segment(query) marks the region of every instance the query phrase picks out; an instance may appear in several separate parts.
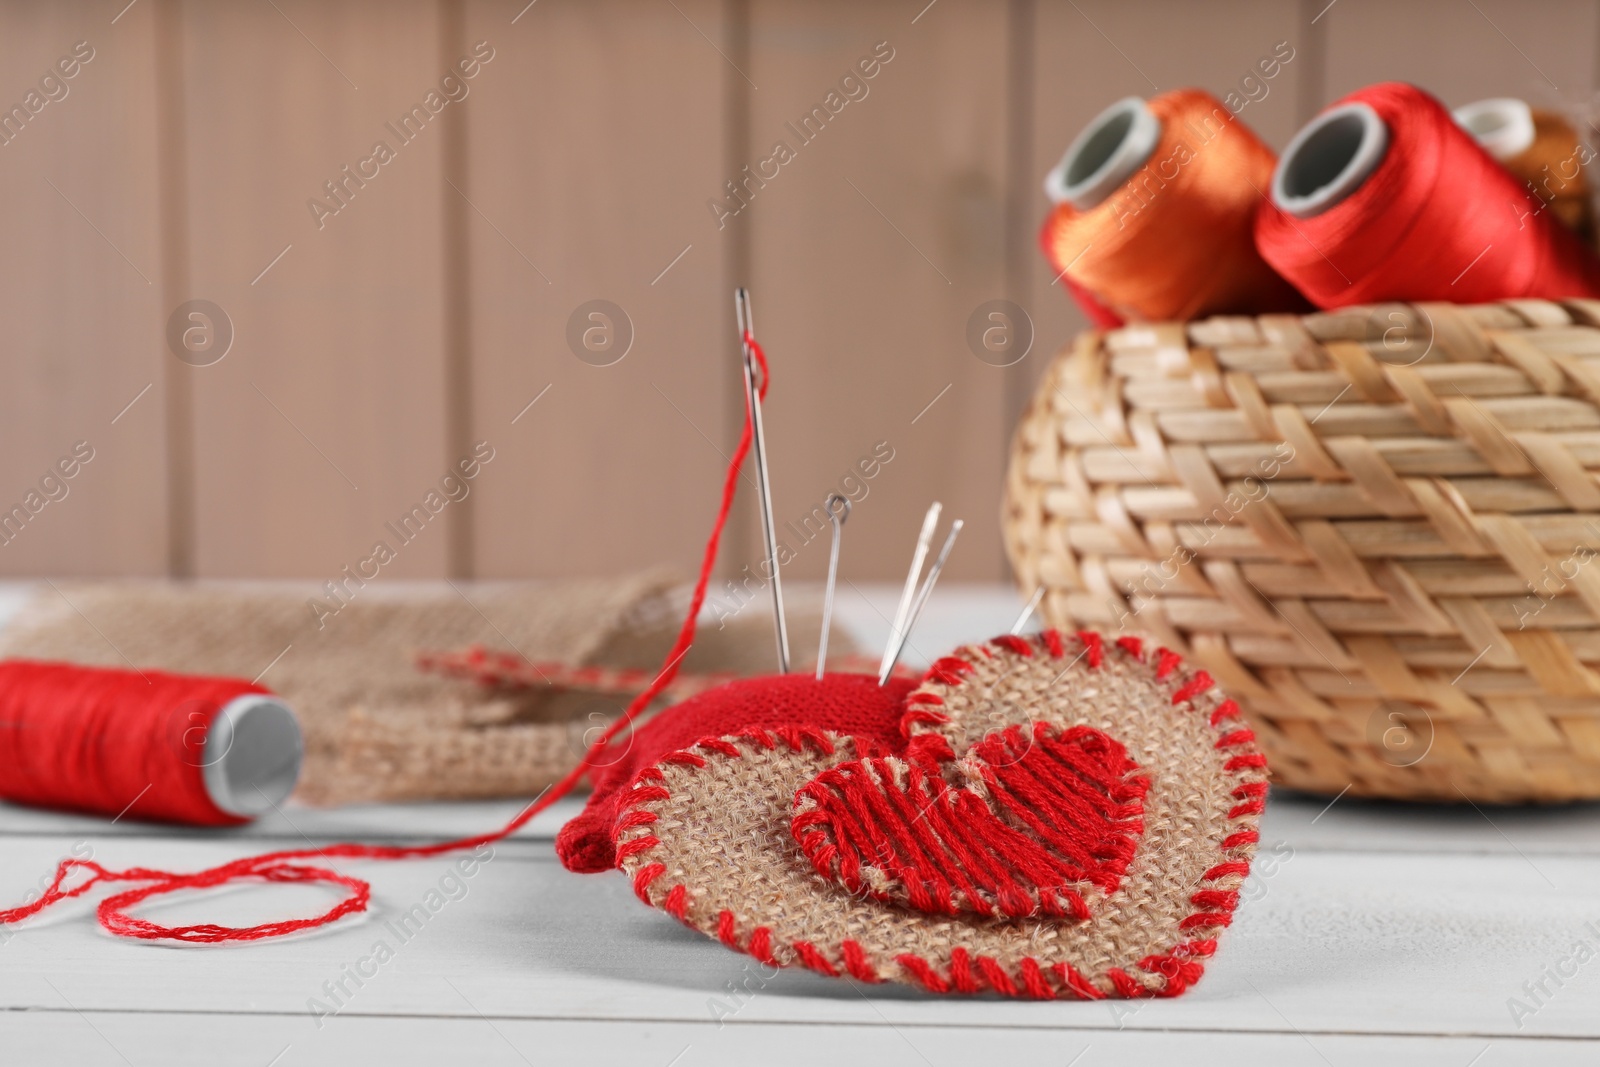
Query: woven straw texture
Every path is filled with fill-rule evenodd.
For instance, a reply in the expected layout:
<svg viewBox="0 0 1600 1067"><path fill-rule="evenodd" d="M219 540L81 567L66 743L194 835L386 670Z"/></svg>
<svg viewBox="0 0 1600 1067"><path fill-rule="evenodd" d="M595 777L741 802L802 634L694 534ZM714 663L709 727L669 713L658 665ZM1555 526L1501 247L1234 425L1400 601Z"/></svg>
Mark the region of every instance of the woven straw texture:
<svg viewBox="0 0 1600 1067"><path fill-rule="evenodd" d="M368 591L322 622L293 587L146 583L67 585L43 591L0 636L0 655L258 679L291 703L306 735L306 760L296 798L314 804L531 795L563 776L627 702L626 695L547 686L489 687L416 669L417 654L480 644L532 660L646 670L647 681L671 647L688 597L671 573L653 571L616 578L434 590L412 586ZM685 671L751 673L769 668L772 658L771 619L754 609L704 631L684 663ZM808 607L790 611L798 643L820 628L820 612ZM834 647L848 655L848 635L835 633Z"/></svg>
<svg viewBox="0 0 1600 1067"><path fill-rule="evenodd" d="M1035 998L1176 995L1197 980L1231 914L1254 851L1265 777L1260 754L1235 717L1239 710L1201 674L1178 669L1177 658L1130 642L1128 649L1051 634L1030 639L1006 638L962 649L936 664L921 688L907 699L911 752L945 750L958 758L985 735L1017 723L1046 722L1060 728L1088 725L1119 741L1149 779L1136 854L1114 893L1093 899L1090 919L1011 919L931 913L857 894L819 873L798 844L790 822L807 806L795 793L820 773L861 755L861 745L837 734L765 732L706 741L641 773L633 801L618 820L618 862L643 900L771 966L801 965L831 976L912 984L937 992L994 992ZM958 782L962 767L946 762L944 776Z"/></svg>
<svg viewBox="0 0 1600 1067"><path fill-rule="evenodd" d="M1023 589L1046 588L1043 612L1052 625L1147 631L1207 668L1243 705L1281 785L1321 792L1425 800L1515 802L1600 798L1600 657L1600 483L1600 303L1519 301L1490 305L1386 305L1299 317L1223 318L1085 334L1050 366L1015 437L1003 512L1007 549Z"/></svg>

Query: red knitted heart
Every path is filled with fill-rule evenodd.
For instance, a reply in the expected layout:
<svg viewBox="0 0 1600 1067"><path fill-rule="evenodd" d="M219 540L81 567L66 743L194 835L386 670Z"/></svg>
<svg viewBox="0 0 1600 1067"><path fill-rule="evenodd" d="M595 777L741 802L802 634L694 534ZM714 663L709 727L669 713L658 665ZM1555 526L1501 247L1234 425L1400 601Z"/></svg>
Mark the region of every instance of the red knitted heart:
<svg viewBox="0 0 1600 1067"><path fill-rule="evenodd" d="M1143 800L1150 783L1118 742L1097 729L1081 725L1066 729L1037 721L986 735L958 761L930 762L926 768L896 757L860 759L839 764L818 774L796 792L791 827L796 841L819 873L854 892L940 916L971 912L984 917L1089 919L1089 903L1115 891L1135 853L1143 825Z"/></svg>

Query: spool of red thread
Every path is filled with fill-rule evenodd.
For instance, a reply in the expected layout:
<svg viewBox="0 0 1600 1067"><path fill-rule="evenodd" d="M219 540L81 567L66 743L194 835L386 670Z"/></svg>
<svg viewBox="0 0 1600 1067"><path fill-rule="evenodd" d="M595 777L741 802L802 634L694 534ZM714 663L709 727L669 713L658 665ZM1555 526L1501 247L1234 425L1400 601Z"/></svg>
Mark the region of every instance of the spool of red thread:
<svg viewBox="0 0 1600 1067"><path fill-rule="evenodd" d="M290 794L299 775L303 753L302 735L291 709L265 688L237 679L186 676L151 670L117 670L21 660L0 661L0 799L36 806L195 825L229 825L244 822L276 806Z"/></svg>
<svg viewBox="0 0 1600 1067"><path fill-rule="evenodd" d="M1564 228L1544 206L1465 132L1437 100L1412 85L1385 82L1351 94L1318 116L1297 134L1279 160L1270 191L1256 218L1255 237L1263 257L1317 306L1325 308L1397 300L1430 300L1471 303L1520 298L1556 299L1600 296L1600 260Z"/></svg>

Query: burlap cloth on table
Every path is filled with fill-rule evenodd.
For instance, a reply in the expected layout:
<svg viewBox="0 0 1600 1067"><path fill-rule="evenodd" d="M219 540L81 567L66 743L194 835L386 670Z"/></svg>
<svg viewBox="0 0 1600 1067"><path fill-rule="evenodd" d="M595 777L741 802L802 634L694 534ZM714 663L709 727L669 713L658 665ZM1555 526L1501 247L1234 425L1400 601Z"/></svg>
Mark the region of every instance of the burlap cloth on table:
<svg viewBox="0 0 1600 1067"><path fill-rule="evenodd" d="M659 666L680 625L688 594L669 572L651 571L619 578L461 587L402 587L367 591L320 624L305 591L282 585L131 583L67 585L41 591L0 634L0 655L257 679L286 699L298 714L306 737L306 759L296 798L315 804L430 798L453 799L532 795L575 766L586 745L626 705L625 697L572 690L497 690L417 670L414 654L479 644L537 661L647 669ZM682 668L689 672L763 673L773 668L771 614L753 602L722 628L704 624ZM820 612L803 606L789 609L793 648L806 648L820 627ZM830 644L841 657L850 651L848 636L835 628Z"/></svg>

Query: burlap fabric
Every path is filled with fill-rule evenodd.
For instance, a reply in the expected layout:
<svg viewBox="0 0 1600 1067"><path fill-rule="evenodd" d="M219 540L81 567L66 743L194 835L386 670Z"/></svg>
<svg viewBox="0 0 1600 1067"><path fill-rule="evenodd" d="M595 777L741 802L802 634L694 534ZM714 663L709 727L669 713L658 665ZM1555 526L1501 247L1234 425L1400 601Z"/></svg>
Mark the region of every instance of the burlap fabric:
<svg viewBox="0 0 1600 1067"><path fill-rule="evenodd" d="M1176 995L1197 980L1235 906L1255 848L1266 787L1265 762L1237 710L1203 672L1184 670L1176 655L1129 638L1115 645L1051 634L1030 639L1000 638L939 661L908 701L904 722L912 754L943 749L958 758L988 734L1021 722L1048 722L1059 728L1089 725L1119 742L1149 780L1136 852L1113 893L1095 897L1088 920L938 914L853 893L817 871L795 839L797 792L822 771L858 757L858 744L849 737L812 731L773 730L705 741L642 772L616 825L619 861L643 900L773 967L798 964L835 977L909 983L938 992L995 992L1035 998ZM955 785L959 768L947 762L947 775Z"/></svg>
<svg viewBox="0 0 1600 1067"><path fill-rule="evenodd" d="M431 798L457 799L533 795L573 767L590 741L624 708L626 696L546 687L492 688L417 670L416 654L479 644L534 660L631 668L659 667L680 625L688 594L669 572L653 571L618 578L480 586L419 586L366 589L334 615L317 618L305 592L287 585L258 586L152 583L69 585L43 590L0 635L0 655L259 679L293 706L306 734L306 763L296 797L315 804ZM703 627L683 669L751 673L771 669L771 618L754 607L729 620L725 628ZM789 613L796 646L818 630L818 612L802 607Z"/></svg>

